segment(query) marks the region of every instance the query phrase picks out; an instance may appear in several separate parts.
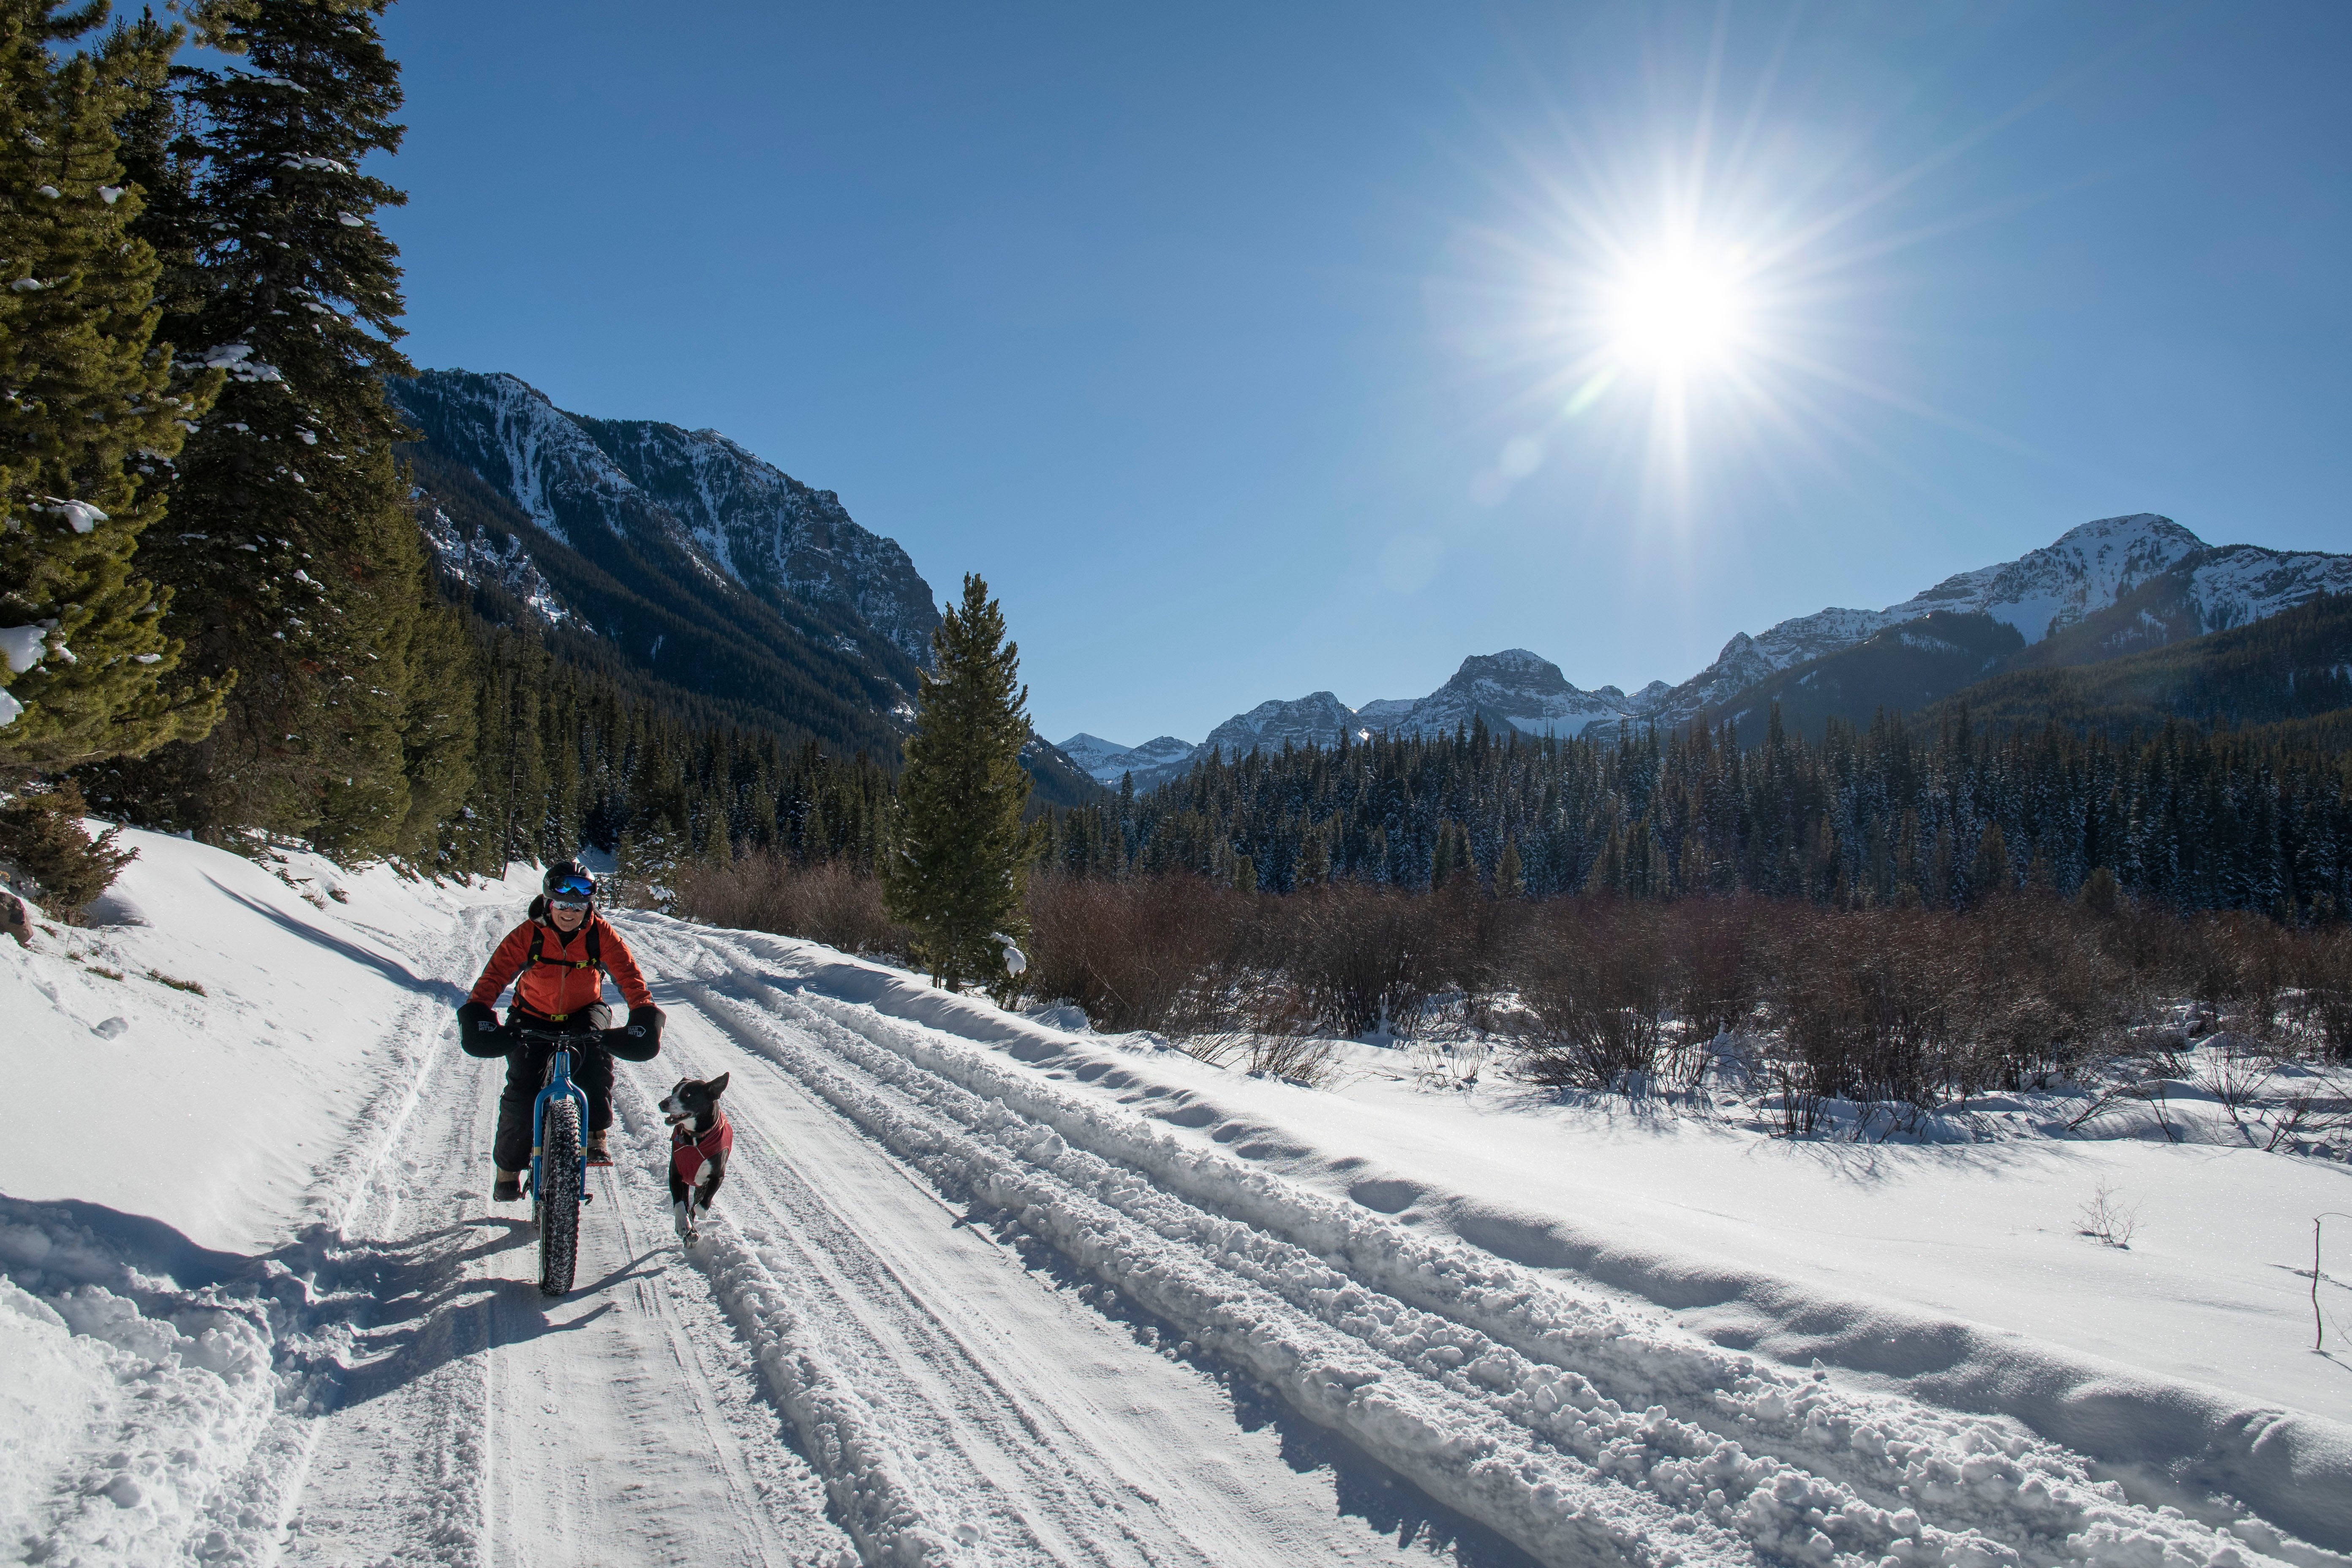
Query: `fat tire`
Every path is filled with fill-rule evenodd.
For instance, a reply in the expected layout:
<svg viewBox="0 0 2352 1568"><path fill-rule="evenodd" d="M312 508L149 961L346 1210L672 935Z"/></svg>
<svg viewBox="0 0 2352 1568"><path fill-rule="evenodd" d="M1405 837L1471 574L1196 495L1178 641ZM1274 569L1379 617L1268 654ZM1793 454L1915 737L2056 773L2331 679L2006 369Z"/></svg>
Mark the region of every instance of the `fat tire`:
<svg viewBox="0 0 2352 1568"><path fill-rule="evenodd" d="M539 1190L535 1193L540 1237L541 1292L555 1298L571 1292L575 1274L580 1203L580 1143L577 1105L566 1097L549 1104L544 1118Z"/></svg>

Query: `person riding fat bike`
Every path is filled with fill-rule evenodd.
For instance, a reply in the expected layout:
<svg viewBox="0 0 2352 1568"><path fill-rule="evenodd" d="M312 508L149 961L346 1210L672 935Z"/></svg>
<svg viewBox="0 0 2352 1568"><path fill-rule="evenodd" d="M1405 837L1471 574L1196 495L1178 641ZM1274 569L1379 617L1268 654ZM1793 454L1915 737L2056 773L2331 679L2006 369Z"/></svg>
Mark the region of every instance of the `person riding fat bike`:
<svg viewBox="0 0 2352 1568"><path fill-rule="evenodd" d="M495 1139L493 1202L520 1199L521 1172L531 1157L531 1111L556 1045L543 1038L525 1040L516 1030L562 1034L574 1058L572 1076L586 1091L589 1106L586 1153L590 1163L610 1164L606 1136L612 1119L613 1056L644 1061L657 1054L664 1020L625 940L595 910L596 881L573 861L551 866L526 920L501 941L458 1012L461 1046L471 1056L509 1060ZM608 974L629 1008L626 1025L610 1028L614 1009L600 998ZM513 1004L502 1026L492 1005L510 980L516 984Z"/></svg>

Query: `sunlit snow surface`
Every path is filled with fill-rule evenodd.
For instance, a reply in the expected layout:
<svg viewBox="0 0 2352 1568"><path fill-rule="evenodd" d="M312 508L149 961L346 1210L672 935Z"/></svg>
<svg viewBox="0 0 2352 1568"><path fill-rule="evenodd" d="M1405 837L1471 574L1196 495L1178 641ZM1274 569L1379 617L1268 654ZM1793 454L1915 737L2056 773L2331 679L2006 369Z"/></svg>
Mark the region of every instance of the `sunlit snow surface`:
<svg viewBox="0 0 2352 1568"><path fill-rule="evenodd" d="M2306 1211L2343 1202L2340 1167L2216 1146L2024 1137L1927 1147L1789 1144L1721 1117L1665 1119L1536 1099L1502 1083L1435 1092L1393 1051L1354 1047L1348 1081L1319 1091L1206 1067L1147 1038L1069 1033L810 944L617 914L674 1022L661 1060L620 1072L615 1165L585 1216L578 1289L543 1300L522 1212L483 1202L497 1068L455 1052L449 1006L536 881L442 889L289 855L273 868L155 835L125 835L142 852L92 931L43 924L29 952L0 941L0 1063L13 1087L0 1152L0 1543L39 1562L1020 1563L1914 1563L2322 1564L2352 1542L2352 1463L2341 1364L2303 1352ZM677 1076L729 1073L738 1153L706 1244L683 1252L670 1233L657 1098ZM2138 1205L2142 1228L2126 1253L2075 1234L2083 1198L2104 1180Z"/></svg>

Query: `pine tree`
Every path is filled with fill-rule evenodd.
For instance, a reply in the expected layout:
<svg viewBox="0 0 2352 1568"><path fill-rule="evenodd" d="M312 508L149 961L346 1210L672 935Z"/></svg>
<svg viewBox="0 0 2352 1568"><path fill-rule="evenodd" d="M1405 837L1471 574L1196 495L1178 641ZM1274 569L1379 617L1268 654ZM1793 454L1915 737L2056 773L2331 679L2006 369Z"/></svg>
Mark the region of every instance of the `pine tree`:
<svg viewBox="0 0 2352 1568"><path fill-rule="evenodd" d="M478 722L478 704L485 672L457 614L429 602L430 589L419 581L420 613L409 618L404 660L408 675L402 737L403 770L407 785L406 813L396 847L399 853L415 856L439 845L445 826L459 815L472 785Z"/></svg>
<svg viewBox="0 0 2352 1568"><path fill-rule="evenodd" d="M1525 879L1521 859L1515 838L1507 838L1494 875L1494 890L1496 897L1502 899L1518 899L1525 895Z"/></svg>
<svg viewBox="0 0 2352 1568"><path fill-rule="evenodd" d="M0 805L0 861L31 884L30 891L54 913L71 920L111 883L122 866L136 858L137 851L117 848L120 827L108 828L93 841L81 825L88 807L71 780L28 787Z"/></svg>
<svg viewBox="0 0 2352 1568"><path fill-rule="evenodd" d="M174 528L152 558L157 574L182 592L173 628L188 639L190 664L205 675L241 671L221 727L201 744L171 748L122 777L122 805L146 819L219 837L247 825L310 837L349 859L421 849L434 812L457 796L466 752L448 683L415 690L420 648L459 640L455 622L428 602L419 539L392 451L404 431L384 400L382 377L410 370L399 352L397 252L373 224L373 210L405 197L358 169L365 156L397 149L400 85L374 27L387 0L278 0L211 11L207 43L247 66L173 69L188 123L166 150L163 182L185 195L157 209L147 237L164 255L189 258L182 313L167 324L186 355L227 375L216 407L189 441L173 489Z"/></svg>
<svg viewBox="0 0 2352 1568"><path fill-rule="evenodd" d="M156 342L158 260L131 232L142 195L126 182L115 124L158 90L176 32L163 28L115 33L95 54L56 55L103 18L102 4L61 15L58 0L7 0L0 5L0 257L8 286L0 291L0 773L51 772L205 733L218 719L219 691L205 681L183 689L172 679L183 648L165 632L169 594L131 575L133 550L163 509L156 477L180 450L186 423L205 410L219 378L186 377L174 394L170 345Z"/></svg>
<svg viewBox="0 0 2352 1568"><path fill-rule="evenodd" d="M1020 943L1027 934L1023 910L1034 837L1023 819L1031 783L1019 760L1030 733L1025 710L1027 689L1018 684L1018 646L1006 640L1004 616L978 574L966 574L961 605L949 608L933 637L933 669L921 673L914 733L907 740L895 842L883 858L883 889L889 916L913 931L917 952L936 983L952 991L970 979L993 981L1003 970L1000 934Z"/></svg>
<svg viewBox="0 0 2352 1568"><path fill-rule="evenodd" d="M1988 824L1981 837L1969 877L1969 891L1971 900L1993 896L2010 890L2012 881L2012 873L2004 837L2000 823Z"/></svg>

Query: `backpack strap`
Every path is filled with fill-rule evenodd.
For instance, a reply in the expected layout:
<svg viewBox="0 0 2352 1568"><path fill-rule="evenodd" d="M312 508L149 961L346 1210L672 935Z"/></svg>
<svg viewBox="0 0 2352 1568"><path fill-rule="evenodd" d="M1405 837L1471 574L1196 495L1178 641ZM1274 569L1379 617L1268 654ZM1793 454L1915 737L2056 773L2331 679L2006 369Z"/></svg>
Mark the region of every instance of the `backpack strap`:
<svg viewBox="0 0 2352 1568"><path fill-rule="evenodd" d="M549 960L544 955L545 925L534 921L530 951L524 967L532 967L544 963L570 969L593 968L608 973L602 961L599 928L593 919L586 929L586 957L582 960Z"/></svg>
<svg viewBox="0 0 2352 1568"><path fill-rule="evenodd" d="M586 928L587 936L585 956L583 960L551 960L544 957L545 925L537 920L533 920L530 946L523 967L525 971L544 964L572 970L592 968L608 974L602 962L597 920L592 915ZM569 1014L557 1016L551 1021L561 1022L569 1017Z"/></svg>

